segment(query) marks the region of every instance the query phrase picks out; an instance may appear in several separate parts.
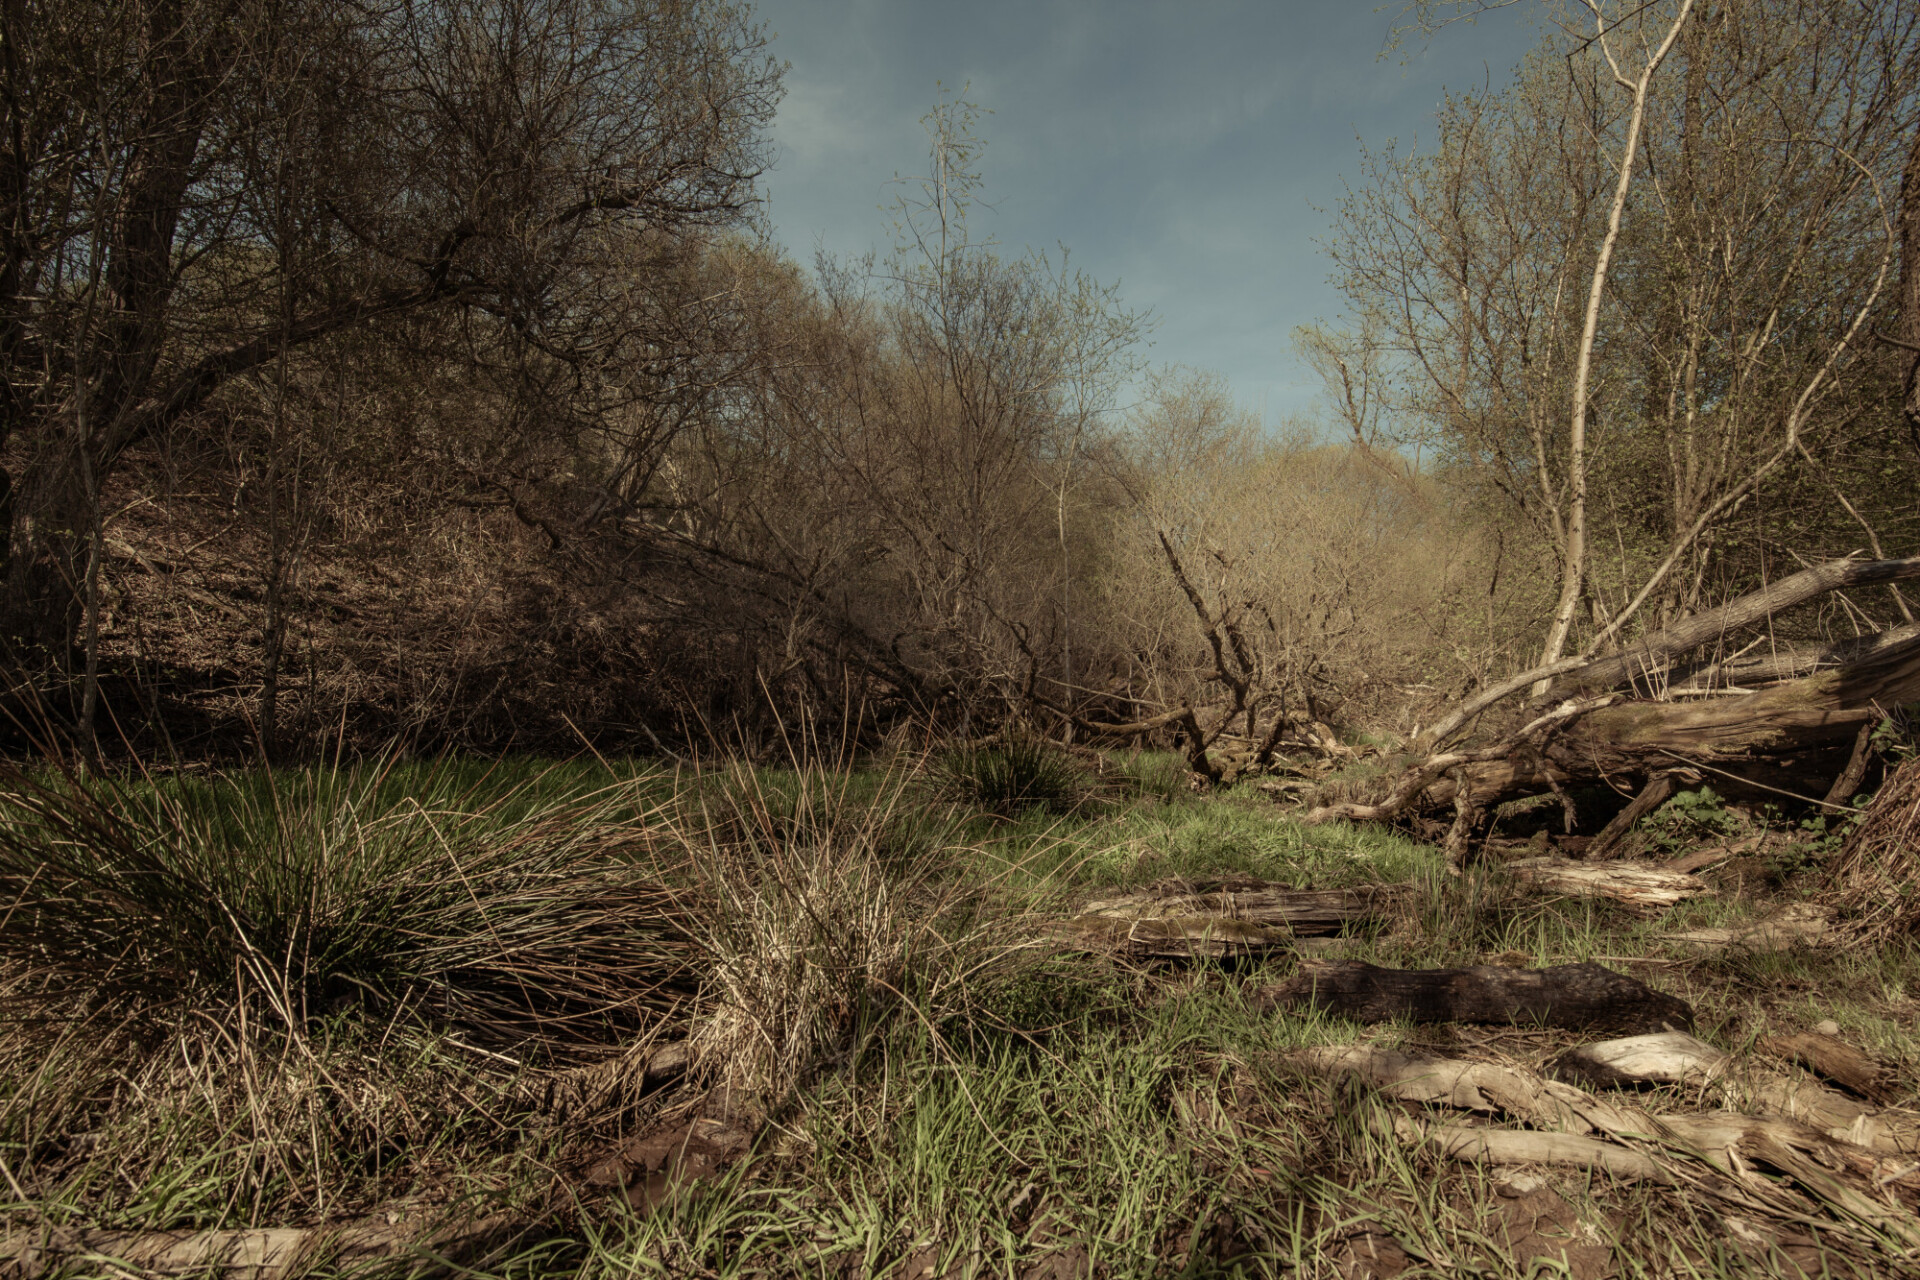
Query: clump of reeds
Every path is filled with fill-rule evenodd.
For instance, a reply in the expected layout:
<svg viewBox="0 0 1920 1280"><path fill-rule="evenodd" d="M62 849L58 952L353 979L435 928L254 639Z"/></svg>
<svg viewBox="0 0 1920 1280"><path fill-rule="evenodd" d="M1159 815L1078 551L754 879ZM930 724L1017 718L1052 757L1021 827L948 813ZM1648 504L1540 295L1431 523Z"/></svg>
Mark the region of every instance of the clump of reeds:
<svg viewBox="0 0 1920 1280"><path fill-rule="evenodd" d="M630 787L541 795L524 784L496 791L472 790L430 768L396 772L387 764L165 780L0 772L0 961L13 975L18 994L50 1014L83 991L89 1012L139 1020L184 1007L235 1008L294 1032L350 1004L401 1007L486 1044L564 1051L672 1011L691 993L687 945L662 868L645 850Z"/></svg>
<svg viewBox="0 0 1920 1280"><path fill-rule="evenodd" d="M1892 769L1856 826L1849 832L1830 873L1830 885L1838 905L1860 931L1876 943L1920 935L1920 757L1912 757Z"/></svg>
<svg viewBox="0 0 1920 1280"><path fill-rule="evenodd" d="M958 851L913 806L904 778L889 778L876 795L858 794L849 774L802 766L779 787L743 769L707 800L701 824L681 831L702 901L694 927L706 981L694 1049L727 1106L765 1115L824 1066L858 1053L861 1039L903 1019L936 1019L969 969L978 968L1018 932L1005 927L989 942L979 911L981 887L953 874Z"/></svg>
<svg viewBox="0 0 1920 1280"><path fill-rule="evenodd" d="M1069 813L1087 800L1089 790L1084 772L1066 753L1034 735L1009 732L996 742L958 745L944 753L935 764L934 776L941 790L952 799L1005 817L1024 810L1041 809L1058 813Z"/></svg>

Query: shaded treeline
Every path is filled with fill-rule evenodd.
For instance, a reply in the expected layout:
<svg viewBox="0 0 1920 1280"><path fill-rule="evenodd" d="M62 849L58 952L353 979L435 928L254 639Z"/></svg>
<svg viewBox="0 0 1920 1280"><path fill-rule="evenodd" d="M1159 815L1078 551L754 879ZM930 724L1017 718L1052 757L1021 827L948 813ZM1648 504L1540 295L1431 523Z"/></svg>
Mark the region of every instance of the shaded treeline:
<svg viewBox="0 0 1920 1280"><path fill-rule="evenodd" d="M1025 720L1054 735L1176 741L1216 775L1343 722L1409 730L1436 707L1539 651L1677 617L1782 570L1868 544L1904 555L1920 534L1903 389L1902 188L1914 132L1914 16L1893 2L1690 6L1648 100L1590 349L1587 440L1571 451L1566 428L1585 299L1615 186L1625 117L1605 59L1624 48L1552 29L1512 86L1448 102L1431 152L1373 155L1330 243L1353 322L1302 337L1328 384L1328 418L1275 431L1242 413L1218 379L1142 366L1144 319L1062 257L1007 252L977 232L982 147L965 102L931 112L926 177L899 183L891 252L802 270L764 237L755 190L781 74L746 6L685 0L63 1L1 10L0 330L5 642L12 707L58 734L188 753L404 737L421 746L767 747L793 726L984 732ZM1841 603L1805 627L1876 626L1908 608L1894 597Z"/></svg>

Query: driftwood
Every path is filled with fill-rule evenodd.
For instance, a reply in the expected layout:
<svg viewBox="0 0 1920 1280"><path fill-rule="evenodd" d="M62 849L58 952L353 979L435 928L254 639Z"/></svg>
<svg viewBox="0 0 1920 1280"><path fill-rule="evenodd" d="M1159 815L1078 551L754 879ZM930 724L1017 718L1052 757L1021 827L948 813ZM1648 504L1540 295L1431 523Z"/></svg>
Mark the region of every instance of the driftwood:
<svg viewBox="0 0 1920 1280"><path fill-rule="evenodd" d="M1584 1045L1562 1054L1552 1069L1560 1079L1597 1087L1661 1085L1715 1086L1725 1102L1802 1123L1834 1139L1883 1153L1920 1154L1920 1115L1868 1105L1812 1081L1776 1072L1749 1060L1741 1060L1687 1035L1651 1035ZM1812 1037L1782 1037L1761 1047L1782 1056Z"/></svg>
<svg viewBox="0 0 1920 1280"><path fill-rule="evenodd" d="M1307 964L1291 978L1267 990L1264 998L1274 1006L1310 1009L1363 1022L1409 1019L1418 1022L1513 1023L1636 1032L1693 1026L1693 1012L1685 1002L1653 990L1634 979L1592 963L1533 969L1490 967L1430 970L1398 970L1347 961Z"/></svg>
<svg viewBox="0 0 1920 1280"><path fill-rule="evenodd" d="M1696 876L1644 863L1612 861L1587 862L1556 858L1522 859L1507 864L1507 872L1533 887L1573 897L1603 897L1623 903L1644 915L1657 915L1686 900L1711 893L1710 887Z"/></svg>
<svg viewBox="0 0 1920 1280"><path fill-rule="evenodd" d="M1500 1166L1541 1164L1601 1171L1624 1180L1670 1182L1672 1178L1653 1158L1608 1141L1566 1133L1506 1130L1427 1124L1407 1116L1396 1116L1393 1121L1393 1135L1408 1145L1432 1144L1442 1155L1456 1160Z"/></svg>

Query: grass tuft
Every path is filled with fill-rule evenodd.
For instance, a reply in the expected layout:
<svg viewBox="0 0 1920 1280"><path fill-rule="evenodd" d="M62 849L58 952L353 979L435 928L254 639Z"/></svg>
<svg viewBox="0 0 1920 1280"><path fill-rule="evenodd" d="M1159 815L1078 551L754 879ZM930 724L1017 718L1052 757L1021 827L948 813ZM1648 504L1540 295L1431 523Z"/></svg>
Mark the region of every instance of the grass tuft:
<svg viewBox="0 0 1920 1280"><path fill-rule="evenodd" d="M934 773L943 791L956 800L1005 817L1036 809L1065 814L1073 811L1085 801L1088 791L1084 774L1071 758L1050 744L1032 736L1010 734L1001 741L983 745L967 744L950 749L938 762Z"/></svg>

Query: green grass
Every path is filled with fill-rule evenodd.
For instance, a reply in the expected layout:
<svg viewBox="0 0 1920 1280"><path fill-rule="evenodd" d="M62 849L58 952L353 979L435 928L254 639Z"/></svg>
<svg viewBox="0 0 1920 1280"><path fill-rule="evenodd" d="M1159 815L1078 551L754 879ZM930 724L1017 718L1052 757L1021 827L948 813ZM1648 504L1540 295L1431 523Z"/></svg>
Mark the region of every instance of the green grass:
<svg viewBox="0 0 1920 1280"><path fill-rule="evenodd" d="M1404 967L1603 959L1695 1003L1704 1035L1729 1048L1833 1016L1858 1044L1913 1069L1920 948L1701 957L1659 940L1663 932L1750 919L1773 907L1738 891L1647 920L1613 907L1525 893L1493 867L1453 880L1438 851L1376 828L1299 825L1262 799L1190 793L1178 757L1143 755L1078 766L1082 799L1064 812L965 799L916 767L662 770L621 762L396 763L195 779L10 777L0 792L0 1235L20 1225L195 1228L345 1220L395 1202L519 1208L540 1227L477 1273L531 1276L833 1276L1081 1274L1109 1276L1345 1275L1361 1247L1403 1249L1413 1275L1536 1275L1485 1234L1507 1203L1491 1175L1382 1138L1380 1102L1290 1071L1287 1050L1362 1038L1476 1052L1487 1034L1262 1013L1254 997L1293 963L1135 967L1033 947L1029 915L1098 889L1241 872L1305 887L1408 884L1401 914L1318 950ZM767 1122L753 1156L647 1213L580 1188L584 1165L701 1093ZM1770 1275L1676 1197L1553 1177L1586 1239L1612 1242L1619 1275ZM543 1064L585 1063L642 1035L692 1031L699 1058L685 1087L554 1120L526 1092ZM1539 1061L1573 1038L1533 1035L1502 1050Z"/></svg>

